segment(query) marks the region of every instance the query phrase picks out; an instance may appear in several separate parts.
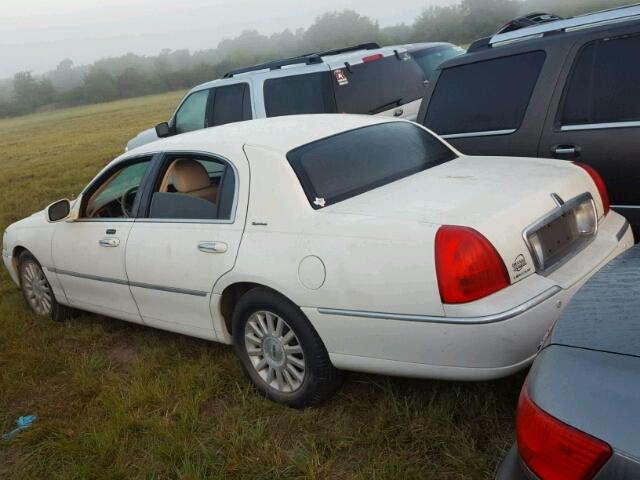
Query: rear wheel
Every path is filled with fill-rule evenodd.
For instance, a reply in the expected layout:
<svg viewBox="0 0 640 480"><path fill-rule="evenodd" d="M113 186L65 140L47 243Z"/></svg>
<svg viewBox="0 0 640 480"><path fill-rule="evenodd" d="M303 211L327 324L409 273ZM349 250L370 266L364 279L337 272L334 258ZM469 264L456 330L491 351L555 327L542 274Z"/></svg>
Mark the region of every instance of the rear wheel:
<svg viewBox="0 0 640 480"><path fill-rule="evenodd" d="M332 366L327 351L316 331L299 308L281 296L265 288L256 288L245 294L240 300L234 311L232 326L235 350L245 372L260 392L272 400L297 408L317 405L331 397L339 385L342 374Z"/></svg>
<svg viewBox="0 0 640 480"><path fill-rule="evenodd" d="M54 294L41 266L37 260L28 252L23 252L20 256L18 262L18 269L20 284L24 300L32 312L37 315L43 317L48 317L56 321L63 321L71 316L72 309L59 304L56 299Z"/></svg>

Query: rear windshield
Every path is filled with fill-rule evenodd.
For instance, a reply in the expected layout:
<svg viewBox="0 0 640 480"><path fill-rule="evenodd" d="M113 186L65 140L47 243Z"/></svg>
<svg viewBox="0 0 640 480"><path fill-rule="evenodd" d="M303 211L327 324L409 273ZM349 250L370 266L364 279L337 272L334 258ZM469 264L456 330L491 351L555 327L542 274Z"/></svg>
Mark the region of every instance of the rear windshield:
<svg viewBox="0 0 640 480"><path fill-rule="evenodd" d="M331 84L331 78L329 72L320 72L269 79L264 82L264 94L265 108L267 117L271 117L301 114L328 113L336 113L336 106Z"/></svg>
<svg viewBox="0 0 640 480"><path fill-rule="evenodd" d="M456 157L455 153L438 139L424 129L407 122L390 122L349 131L308 144L290 151L287 157L299 180L312 206L317 209L341 201L449 161Z"/></svg>
<svg viewBox="0 0 640 480"><path fill-rule="evenodd" d="M355 65L351 65L333 70L333 82L338 112L345 113L368 114L375 114L413 101L422 98L424 94L424 75L421 69L408 53L404 53Z"/></svg>

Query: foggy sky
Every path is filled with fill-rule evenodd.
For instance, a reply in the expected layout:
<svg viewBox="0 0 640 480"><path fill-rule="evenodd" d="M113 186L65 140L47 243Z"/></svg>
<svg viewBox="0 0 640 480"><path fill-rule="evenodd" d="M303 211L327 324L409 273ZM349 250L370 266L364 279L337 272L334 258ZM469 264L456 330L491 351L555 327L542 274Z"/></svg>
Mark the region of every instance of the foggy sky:
<svg viewBox="0 0 640 480"><path fill-rule="evenodd" d="M243 30L252 29L268 34L288 28L293 30L310 25L317 16L328 11L351 9L378 21L382 27L403 22L411 23L428 5L456 4L458 0L324 0L317 2L306 0L89 0L0 0L0 78L11 76L18 71L27 70L39 73L53 69L63 58L71 58L76 65L91 63L99 58L121 55L129 52L152 55L165 48L175 49L188 48L192 50L214 48L221 39L236 36Z"/></svg>

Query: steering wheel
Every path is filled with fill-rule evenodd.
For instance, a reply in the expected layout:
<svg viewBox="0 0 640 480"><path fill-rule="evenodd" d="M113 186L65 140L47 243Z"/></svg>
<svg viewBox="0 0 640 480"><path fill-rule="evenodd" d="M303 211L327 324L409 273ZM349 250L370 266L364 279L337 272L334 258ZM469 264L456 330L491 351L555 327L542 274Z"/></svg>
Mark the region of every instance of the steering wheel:
<svg viewBox="0 0 640 480"><path fill-rule="evenodd" d="M119 205L120 203L121 210L125 218L129 218L131 215L131 209L133 208L133 204L139 187L137 185L126 190L124 194L118 200Z"/></svg>

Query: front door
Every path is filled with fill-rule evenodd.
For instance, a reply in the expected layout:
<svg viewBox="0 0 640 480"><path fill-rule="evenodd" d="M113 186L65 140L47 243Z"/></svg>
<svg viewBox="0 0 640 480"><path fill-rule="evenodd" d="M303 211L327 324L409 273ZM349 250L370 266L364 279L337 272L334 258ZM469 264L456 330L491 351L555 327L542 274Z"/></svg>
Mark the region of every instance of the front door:
<svg viewBox="0 0 640 480"><path fill-rule="evenodd" d="M129 236L126 255L127 272L132 292L145 324L198 337L216 339L211 310L213 286L221 276L233 268L243 232L246 206L238 205L239 180L236 168L222 159L200 155L173 154L166 157L148 207L147 217L136 221ZM245 158L239 170L247 169Z"/></svg>
<svg viewBox="0 0 640 480"><path fill-rule="evenodd" d="M627 217L636 226L640 225L640 162L638 157L640 128L640 63L637 58L640 47L640 35L616 37L596 38L591 38L576 47L575 61L565 67L564 77L567 81L561 82L554 96L553 106L546 124L540 145L539 156L573 160L585 163L594 167L602 177L608 189L612 207Z"/></svg>
<svg viewBox="0 0 640 480"><path fill-rule="evenodd" d="M137 191L150 164L152 158L146 157L117 165L100 175L83 194L79 220L71 222L61 222L56 225L52 243L53 265L49 268L55 272L71 305L77 308L135 322L142 321L129 287L125 267L125 255L126 243L133 224L138 198Z"/></svg>

